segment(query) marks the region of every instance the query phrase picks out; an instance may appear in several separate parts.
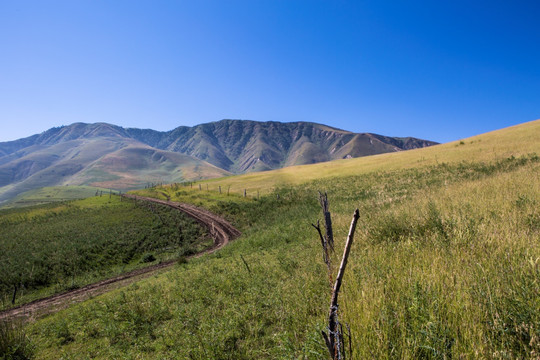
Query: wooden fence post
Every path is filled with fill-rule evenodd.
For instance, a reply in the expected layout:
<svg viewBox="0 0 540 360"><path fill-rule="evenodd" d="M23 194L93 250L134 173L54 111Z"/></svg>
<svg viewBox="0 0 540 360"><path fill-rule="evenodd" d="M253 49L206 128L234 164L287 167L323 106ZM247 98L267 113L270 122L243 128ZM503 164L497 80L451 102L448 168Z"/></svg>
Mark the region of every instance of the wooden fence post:
<svg viewBox="0 0 540 360"><path fill-rule="evenodd" d="M328 318L328 332L322 331L322 335L329 352L331 359L336 360L340 359L345 359L344 339L342 326L339 322L338 315L338 297L351 248L357 223L359 218L359 211L357 208L354 212L339 269L335 282L333 284L332 275L332 269L329 248L333 251L333 233L328 201L326 192L324 195L319 192L319 199L325 220L326 232L324 237L318 220L317 225L311 224L318 232L323 250L323 257L328 269L328 275L332 292ZM349 328L349 357L352 353L351 336Z"/></svg>
<svg viewBox="0 0 540 360"><path fill-rule="evenodd" d="M341 262L337 277L332 291L332 295L329 313L328 328L328 334L323 332L323 336L329 350L330 354L334 360L341 359L344 345L343 337L338 319L338 298L339 292L353 241L355 229L359 218L359 211L357 208L354 213Z"/></svg>
<svg viewBox="0 0 540 360"><path fill-rule="evenodd" d="M326 234L325 232L326 241L332 251L333 251L334 247L333 231L332 229L331 214L329 210L329 206L327 193L325 191L324 195L319 191L319 201L324 215Z"/></svg>

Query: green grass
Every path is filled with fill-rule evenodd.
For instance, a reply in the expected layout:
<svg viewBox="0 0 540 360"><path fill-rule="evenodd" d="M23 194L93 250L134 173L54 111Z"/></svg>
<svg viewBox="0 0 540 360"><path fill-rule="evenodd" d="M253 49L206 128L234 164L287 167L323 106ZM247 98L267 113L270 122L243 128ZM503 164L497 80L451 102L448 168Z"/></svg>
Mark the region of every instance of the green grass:
<svg viewBox="0 0 540 360"><path fill-rule="evenodd" d="M109 189L99 188L88 186L57 186L55 187L46 187L28 191L21 194L2 206L3 209L17 207L21 207L38 205L51 203L61 201L75 200L95 196L97 190L108 194L110 190Z"/></svg>
<svg viewBox="0 0 540 360"><path fill-rule="evenodd" d="M158 261L174 258L199 251L212 243L205 231L191 219L183 214L166 207L155 205L148 208L114 196L104 195L77 201L58 203L22 209L0 210L0 250L5 260L0 263L0 307L4 308L12 306L12 296L16 294L15 306L55 292L77 287Z"/></svg>
<svg viewBox="0 0 540 360"><path fill-rule="evenodd" d="M329 297L327 279L316 234L309 224L320 217L316 196L318 190L328 190L331 203L338 249L342 248L354 207L360 207L362 217L345 278L340 310L341 319L350 325L353 335L354 358L534 358L540 349L538 341L540 316L538 259L540 255L538 214L540 162L536 155L490 162L445 164L409 169L375 172L363 175L318 180L299 187L285 187L257 200L202 191L204 206L228 216L245 231L243 237L216 254L189 262L170 272L79 305L31 325L31 337L38 345L39 358L86 356L100 358L128 357L149 358L293 358L324 359L325 351L320 332L324 327ZM189 190L147 189L149 195L168 190L179 201L194 200Z"/></svg>
<svg viewBox="0 0 540 360"><path fill-rule="evenodd" d="M337 263L354 209L358 207L361 215L340 298L340 320L351 327L354 359L462 359L536 359L540 353L540 169L538 136L540 121L469 139L423 150L293 168L208 182L210 190L178 186L140 190L141 194L195 203L226 216L243 231L242 237L217 253L178 265L174 270L74 306L29 325L26 330L36 348L37 358L133 358L254 359L265 358L326 359L326 350L319 332L324 331L330 298L327 276L317 235L310 224L321 217L316 191L328 191L338 251L333 260ZM247 199L238 191L226 196L227 183L250 189ZM217 185L222 184L222 194L217 193ZM258 200L254 194L257 189L262 194Z"/></svg>

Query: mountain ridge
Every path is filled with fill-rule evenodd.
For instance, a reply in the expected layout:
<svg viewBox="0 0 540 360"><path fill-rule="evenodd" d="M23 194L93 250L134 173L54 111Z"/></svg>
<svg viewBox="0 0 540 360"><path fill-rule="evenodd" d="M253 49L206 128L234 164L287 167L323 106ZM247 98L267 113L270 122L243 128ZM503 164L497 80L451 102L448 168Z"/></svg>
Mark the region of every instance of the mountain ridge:
<svg viewBox="0 0 540 360"><path fill-rule="evenodd" d="M409 137L391 137L368 133L355 133L321 124L306 122L283 123L273 121L265 122L227 119L193 126L180 126L168 131L158 131L150 129L126 128L102 122L88 124L79 122L65 126L52 128L44 132L13 141L0 143L0 201L6 200L22 192L43 186L74 185L88 185L127 190L140 187L149 182L180 182L257 171L270 170L288 166L305 164L405 150L435 145L435 142Z"/></svg>

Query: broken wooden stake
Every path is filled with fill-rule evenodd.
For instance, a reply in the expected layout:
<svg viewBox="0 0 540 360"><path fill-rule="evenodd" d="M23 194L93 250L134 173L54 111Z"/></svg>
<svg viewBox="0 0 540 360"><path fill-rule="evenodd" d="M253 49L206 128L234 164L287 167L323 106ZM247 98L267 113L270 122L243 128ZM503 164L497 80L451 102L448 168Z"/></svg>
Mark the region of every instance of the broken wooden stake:
<svg viewBox="0 0 540 360"><path fill-rule="evenodd" d="M327 194L319 192L319 200L323 213L325 224L325 232L324 236L318 219L317 225L311 224L318 232L323 250L323 259L327 267L329 280L332 293L328 319L328 332L321 331L324 340L329 352L330 358L334 360L345 360L345 345L343 331L343 327L338 318L338 297L351 248L357 223L359 218L359 211L357 208L354 212L339 269L335 282L333 282L332 277L333 271L332 267L331 254L334 250L334 244L332 224ZM352 353L351 334L350 329L347 324L349 343L349 357Z"/></svg>
<svg viewBox="0 0 540 360"><path fill-rule="evenodd" d="M342 358L343 347L344 345L343 336L338 318L338 299L343 277L353 241L355 229L359 218L359 211L357 208L354 213L341 262L337 277L332 291L332 295L329 313L328 335L323 331L323 336L331 356L334 360Z"/></svg>
<svg viewBox="0 0 540 360"><path fill-rule="evenodd" d="M318 219L317 221L317 225L313 224L311 224L318 232L323 250L323 260L324 262L327 266L328 274L330 285L331 286L333 285L332 272L331 262L330 259L327 246L323 235L320 227L320 223Z"/></svg>
<svg viewBox="0 0 540 360"><path fill-rule="evenodd" d="M328 197L326 191L323 195L320 191L319 194L319 200L322 210L324 218L326 231L325 236L326 243L330 246L330 250L333 251L334 249L334 243L332 225L331 218L331 214L329 209Z"/></svg>

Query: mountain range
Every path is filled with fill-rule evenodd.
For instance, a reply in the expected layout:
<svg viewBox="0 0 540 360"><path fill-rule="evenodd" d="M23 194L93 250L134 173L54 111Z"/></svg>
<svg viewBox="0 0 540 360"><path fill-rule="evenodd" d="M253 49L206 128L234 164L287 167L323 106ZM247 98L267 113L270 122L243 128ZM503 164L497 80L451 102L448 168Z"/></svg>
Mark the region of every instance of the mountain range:
<svg viewBox="0 0 540 360"><path fill-rule="evenodd" d="M42 133L18 140L0 143L0 202L8 200L25 191L47 186L72 185L87 185L124 190L139 188L150 182L178 182L275 169L287 166L316 163L330 160L364 156L431 146L436 142L409 137L404 138L383 136L369 133L355 133L320 124L305 122L282 123L241 120L223 120L190 127L183 126L164 132L147 129L125 128L105 123L84 124L80 123L50 129Z"/></svg>

